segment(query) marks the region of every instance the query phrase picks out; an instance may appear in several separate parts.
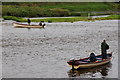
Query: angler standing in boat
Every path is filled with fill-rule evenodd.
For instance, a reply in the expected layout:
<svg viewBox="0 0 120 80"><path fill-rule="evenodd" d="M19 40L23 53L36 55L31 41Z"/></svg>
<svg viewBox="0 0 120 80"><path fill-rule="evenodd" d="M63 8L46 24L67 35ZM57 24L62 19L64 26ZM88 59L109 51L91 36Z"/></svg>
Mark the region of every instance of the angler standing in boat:
<svg viewBox="0 0 120 80"><path fill-rule="evenodd" d="M101 49L102 55L102 59L107 59L107 50L109 49L109 45L107 44L105 40L103 40L103 42L101 44Z"/></svg>
<svg viewBox="0 0 120 80"><path fill-rule="evenodd" d="M29 18L28 19L28 24L30 25L31 22Z"/></svg>

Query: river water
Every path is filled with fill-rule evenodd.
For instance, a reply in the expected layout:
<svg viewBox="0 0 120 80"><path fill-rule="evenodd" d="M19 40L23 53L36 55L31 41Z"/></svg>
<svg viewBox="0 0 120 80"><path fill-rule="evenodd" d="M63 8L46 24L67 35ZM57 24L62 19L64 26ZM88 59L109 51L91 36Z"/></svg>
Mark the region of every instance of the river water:
<svg viewBox="0 0 120 80"><path fill-rule="evenodd" d="M83 21L75 22L72 23L68 22L46 23L46 27L43 29L33 29L19 28L15 28L12 24L13 21L8 21L1 23L2 25L2 71L2 77L5 78L69 78L73 77L86 78L117 78L118 76L118 20L101 20L103 21L87 22ZM89 56L91 52L93 52L97 55L100 54L100 46L101 42L105 39L108 44L109 44L110 48L107 52L113 52L113 57L111 63L108 64L103 66L97 67L92 69L88 69L76 71L71 71L71 68L67 65L67 61L72 58L76 58L76 59L80 58L87 57ZM39 24L37 23L31 23L34 24Z"/></svg>

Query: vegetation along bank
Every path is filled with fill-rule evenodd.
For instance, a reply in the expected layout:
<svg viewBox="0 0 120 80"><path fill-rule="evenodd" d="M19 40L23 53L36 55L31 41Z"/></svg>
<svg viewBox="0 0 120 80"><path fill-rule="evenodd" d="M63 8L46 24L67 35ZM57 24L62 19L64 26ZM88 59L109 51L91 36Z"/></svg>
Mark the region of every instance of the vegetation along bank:
<svg viewBox="0 0 120 80"><path fill-rule="evenodd" d="M98 20L114 19L118 19L119 18L118 11L118 7L120 4L111 2L105 3L107 2L84 2L86 3L80 2L65 2L67 3L59 2L4 2L2 8L2 15L5 20L10 20L8 19L12 20L10 19L20 22L25 22L28 20L22 18L25 17L68 17L72 16L72 18L53 18L39 19L31 20L34 22L44 21L47 22L68 22L81 21ZM88 15L89 14L91 15L89 16L100 15L112 15L112 16L100 18L96 18L92 19L87 17Z"/></svg>

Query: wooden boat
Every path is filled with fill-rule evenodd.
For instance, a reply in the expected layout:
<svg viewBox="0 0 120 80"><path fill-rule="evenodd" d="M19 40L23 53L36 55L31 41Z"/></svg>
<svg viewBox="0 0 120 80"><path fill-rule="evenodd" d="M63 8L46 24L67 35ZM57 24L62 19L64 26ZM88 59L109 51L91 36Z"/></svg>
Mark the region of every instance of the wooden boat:
<svg viewBox="0 0 120 80"><path fill-rule="evenodd" d="M107 76L109 71L112 66L112 64L111 63L107 63L107 64L95 67L91 68L83 69L84 68L75 70L70 69L68 72L68 76L71 77L78 77L85 74L86 76L87 74L85 73L90 73L87 75L91 74L96 73L101 73L102 76ZM91 75L91 76L92 76L93 75Z"/></svg>
<svg viewBox="0 0 120 80"><path fill-rule="evenodd" d="M17 28L44 28L44 24L43 26L35 25L31 25L18 23L13 23L13 27L14 26Z"/></svg>
<svg viewBox="0 0 120 80"><path fill-rule="evenodd" d="M85 68L90 68L98 66L109 63L110 62L112 57L112 53L108 53L107 55L107 59L102 59L102 55L97 55L96 58L97 60L94 62L90 62L89 56L88 58L85 58L77 60L71 60L66 63L68 63L71 68L72 66L72 69Z"/></svg>

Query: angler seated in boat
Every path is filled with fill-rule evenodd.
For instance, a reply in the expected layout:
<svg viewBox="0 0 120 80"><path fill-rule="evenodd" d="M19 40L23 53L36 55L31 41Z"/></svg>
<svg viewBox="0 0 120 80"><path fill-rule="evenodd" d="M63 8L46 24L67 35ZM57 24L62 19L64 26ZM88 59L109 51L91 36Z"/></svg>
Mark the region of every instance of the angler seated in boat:
<svg viewBox="0 0 120 80"><path fill-rule="evenodd" d="M41 24L43 23L41 22L40 21L39 26L43 26L44 28L45 24Z"/></svg>
<svg viewBox="0 0 120 80"><path fill-rule="evenodd" d="M90 55L90 62L95 62L97 60L95 55L96 54L92 53Z"/></svg>

